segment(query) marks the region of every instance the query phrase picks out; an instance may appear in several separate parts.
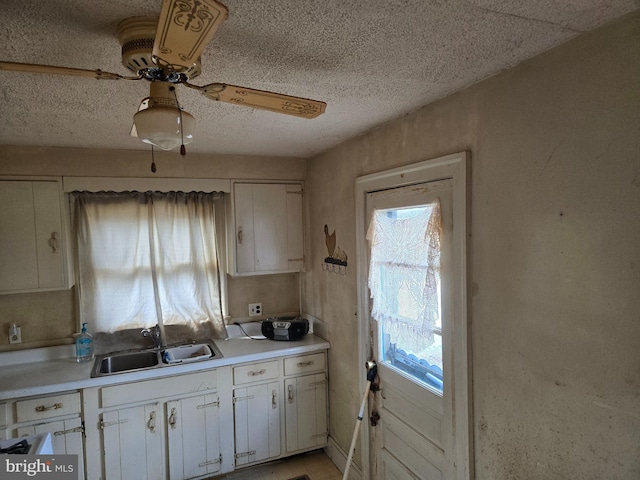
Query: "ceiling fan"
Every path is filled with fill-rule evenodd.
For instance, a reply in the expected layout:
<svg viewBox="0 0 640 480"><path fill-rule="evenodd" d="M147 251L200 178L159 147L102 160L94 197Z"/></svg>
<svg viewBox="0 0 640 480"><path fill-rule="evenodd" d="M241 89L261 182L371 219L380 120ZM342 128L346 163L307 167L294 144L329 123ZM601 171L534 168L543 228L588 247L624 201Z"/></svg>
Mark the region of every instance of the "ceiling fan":
<svg viewBox="0 0 640 480"><path fill-rule="evenodd" d="M181 145L181 152L184 156L184 145L192 140L192 132L195 121L191 115L179 106L175 86L180 84L200 92L209 99L311 119L324 113L326 106L325 102L221 83L215 83L199 86L189 82L201 73L200 55L228 15L228 8L215 0L163 0L159 19L151 17L134 17L123 20L118 26L119 38L122 48L122 62L135 76L124 76L111 72L55 66L0 61L0 70L48 74L70 75L105 80L146 80L150 82L150 95L143 100L134 116L134 124L130 134L148 143L168 151Z"/></svg>

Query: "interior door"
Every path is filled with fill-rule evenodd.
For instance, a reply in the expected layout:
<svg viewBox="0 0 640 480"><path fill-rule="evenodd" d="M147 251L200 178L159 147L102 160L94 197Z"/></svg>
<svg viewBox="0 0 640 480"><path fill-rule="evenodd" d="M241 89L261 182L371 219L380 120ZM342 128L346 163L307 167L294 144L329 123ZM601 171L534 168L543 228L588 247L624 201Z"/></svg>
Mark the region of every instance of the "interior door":
<svg viewBox="0 0 640 480"><path fill-rule="evenodd" d="M380 385L372 407L380 416L378 425L370 430L370 454L373 479L421 479L438 480L448 478L445 445L446 425L452 423L445 418L453 413L447 406L452 369L448 352L450 347L451 275L452 183L450 179L367 193L366 201L366 226L371 240L374 213L393 220L395 226L403 227L399 233L379 235L376 240L377 245L369 245L367 252L370 261L373 248L382 248L380 242L399 242L390 250L403 251L410 248L410 235L405 232L407 221L419 226L431 221L433 212L438 204L440 209L439 252L439 270L436 274L437 288L434 293L438 300L437 318L428 329L431 333L418 340L409 334L411 322L420 317L421 304L416 299L416 284L409 278L404 282L390 281L384 288L385 300L373 298L369 309L370 313L377 302L384 303L388 313L374 312L378 319L369 314L368 320L373 349L372 353L377 362ZM403 253L395 260L386 260L370 265L368 271L370 281L373 270L380 270L379 281L385 282L393 275L385 268L406 267ZM406 270L397 270L403 275L414 275ZM413 280L424 277L421 269ZM421 251L417 257L426 256Z"/></svg>

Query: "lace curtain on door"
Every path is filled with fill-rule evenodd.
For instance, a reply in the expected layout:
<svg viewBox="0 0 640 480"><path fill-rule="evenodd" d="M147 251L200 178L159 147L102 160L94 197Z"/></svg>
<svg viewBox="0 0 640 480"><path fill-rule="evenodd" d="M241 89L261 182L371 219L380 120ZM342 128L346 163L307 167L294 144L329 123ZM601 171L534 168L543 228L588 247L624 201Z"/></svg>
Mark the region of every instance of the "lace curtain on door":
<svg viewBox="0 0 640 480"><path fill-rule="evenodd" d="M178 192L163 193L157 192L102 192L98 193L76 192L76 236L78 244L79 302L81 319L88 322L91 330L104 332L152 326L157 323L190 325L197 328L210 321L209 327L220 337L226 337L222 314L219 270L216 241L214 201L219 195L197 192L186 193Z"/></svg>
<svg viewBox="0 0 640 480"><path fill-rule="evenodd" d="M367 234L370 247L369 287L373 305L372 317L383 324L384 333L390 335L390 342L401 344L403 349L416 353L433 343L433 330L440 316L438 288L440 269L441 212L439 199L428 205L406 209L374 210Z"/></svg>

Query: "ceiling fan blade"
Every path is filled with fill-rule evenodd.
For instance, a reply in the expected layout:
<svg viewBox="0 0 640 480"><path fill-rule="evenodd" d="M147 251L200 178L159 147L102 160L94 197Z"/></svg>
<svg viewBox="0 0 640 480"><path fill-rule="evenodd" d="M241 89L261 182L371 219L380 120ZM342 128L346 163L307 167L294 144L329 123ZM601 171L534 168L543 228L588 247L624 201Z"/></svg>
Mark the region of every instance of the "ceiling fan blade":
<svg viewBox="0 0 640 480"><path fill-rule="evenodd" d="M93 70L53 66L37 64L32 64L0 61L0 70L31 73L64 75L77 76L102 80L138 80L142 78L141 76L129 77L125 77L115 73L107 72L100 70Z"/></svg>
<svg viewBox="0 0 640 480"><path fill-rule="evenodd" d="M202 94L211 99L219 101L261 109L269 110L273 112L286 114L309 119L314 118L324 113L326 106L325 102L303 98L243 87L218 83L214 83L200 87L184 82L188 87L200 90Z"/></svg>
<svg viewBox="0 0 640 480"><path fill-rule="evenodd" d="M185 70L195 63L221 24L226 20L228 12L226 7L214 0L163 0L162 8L159 20L153 48L153 56L160 66L167 66L177 71Z"/></svg>

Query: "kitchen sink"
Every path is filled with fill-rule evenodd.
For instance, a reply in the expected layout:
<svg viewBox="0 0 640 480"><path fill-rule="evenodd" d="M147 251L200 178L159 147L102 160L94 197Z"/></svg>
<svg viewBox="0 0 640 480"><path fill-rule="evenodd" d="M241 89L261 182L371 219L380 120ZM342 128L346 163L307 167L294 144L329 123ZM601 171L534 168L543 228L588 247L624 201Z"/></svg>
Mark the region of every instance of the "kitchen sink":
<svg viewBox="0 0 640 480"><path fill-rule="evenodd" d="M143 369L155 366L159 363L158 355L156 351L141 351L139 352L133 352L108 355L101 359L98 365L100 374L110 374L134 370Z"/></svg>
<svg viewBox="0 0 640 480"><path fill-rule="evenodd" d="M98 377L165 367L182 364L213 359L222 357L221 353L213 343L192 343L184 345L171 346L159 349L136 350L110 353L97 356L91 373L91 377Z"/></svg>

